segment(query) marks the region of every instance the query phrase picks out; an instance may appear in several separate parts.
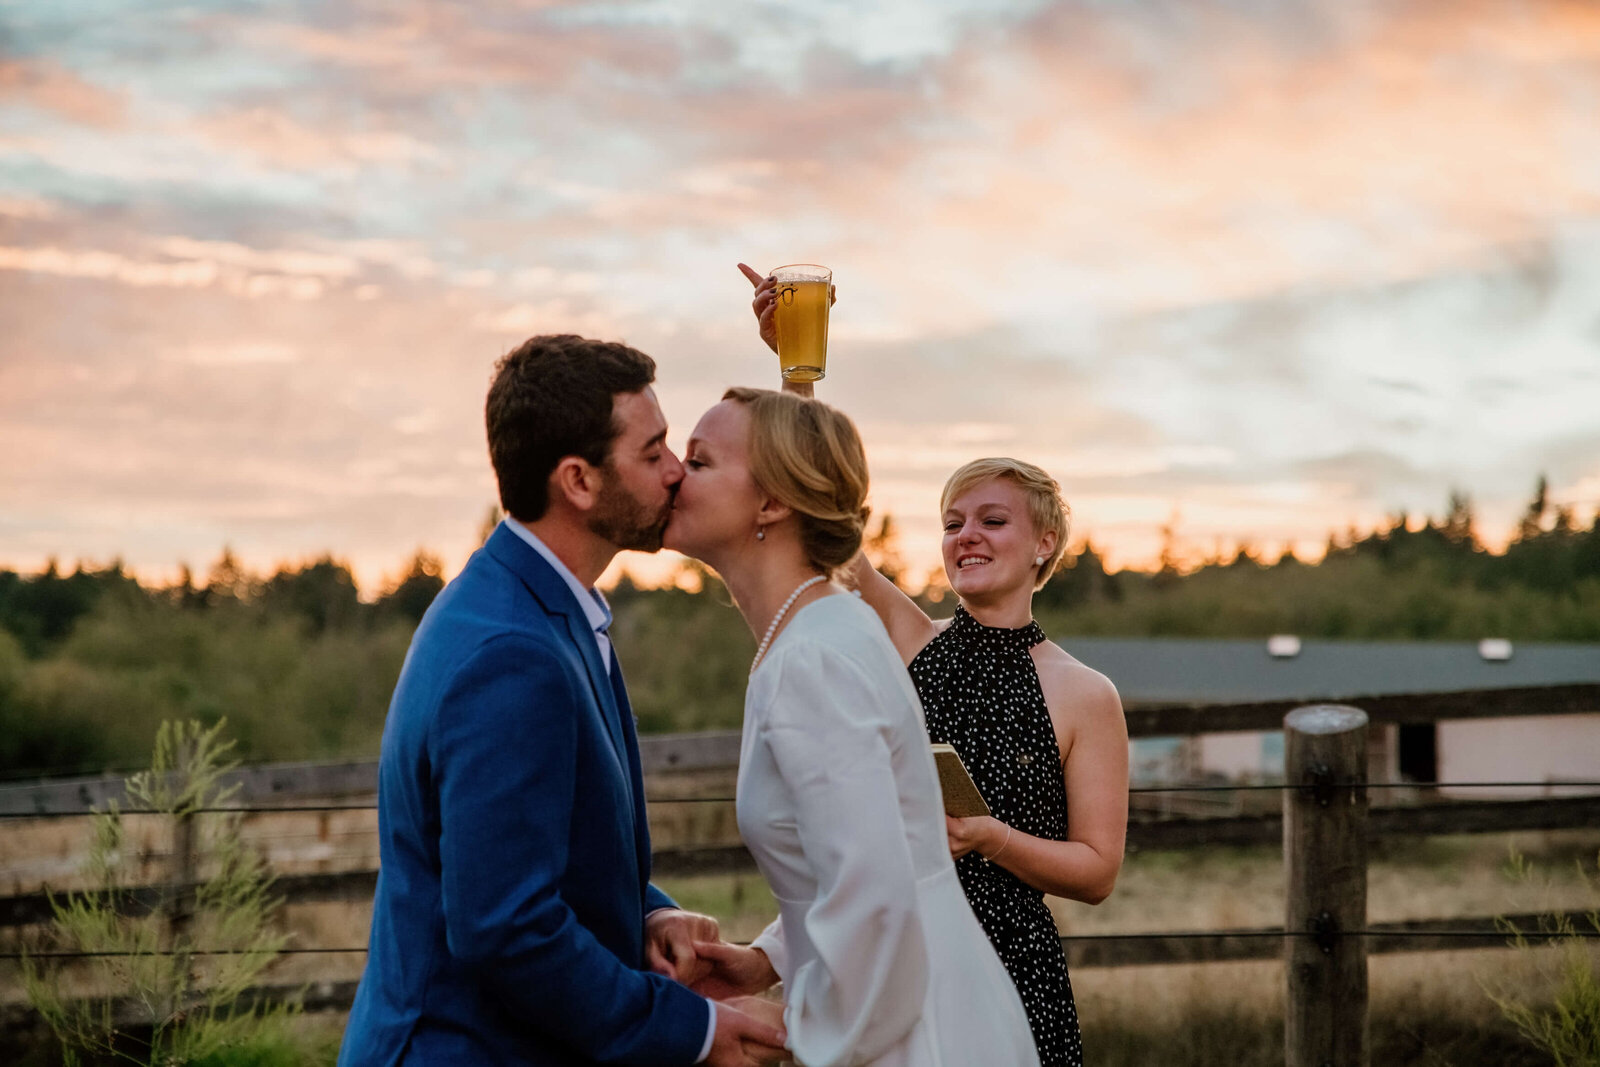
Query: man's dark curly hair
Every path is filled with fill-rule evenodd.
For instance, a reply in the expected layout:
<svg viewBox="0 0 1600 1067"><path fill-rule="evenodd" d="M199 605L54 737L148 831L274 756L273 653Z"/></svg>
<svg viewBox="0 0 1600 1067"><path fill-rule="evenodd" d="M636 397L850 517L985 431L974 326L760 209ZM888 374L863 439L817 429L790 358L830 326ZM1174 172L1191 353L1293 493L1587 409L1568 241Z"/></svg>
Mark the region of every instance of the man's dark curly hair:
<svg viewBox="0 0 1600 1067"><path fill-rule="evenodd" d="M613 396L642 390L654 381L655 363L649 356L623 344L591 340L574 335L540 335L529 339L498 361L486 402L486 427L491 461L497 478L502 509L523 522L539 520L548 508L548 479L562 458L575 455L602 467L621 428L613 420Z"/></svg>

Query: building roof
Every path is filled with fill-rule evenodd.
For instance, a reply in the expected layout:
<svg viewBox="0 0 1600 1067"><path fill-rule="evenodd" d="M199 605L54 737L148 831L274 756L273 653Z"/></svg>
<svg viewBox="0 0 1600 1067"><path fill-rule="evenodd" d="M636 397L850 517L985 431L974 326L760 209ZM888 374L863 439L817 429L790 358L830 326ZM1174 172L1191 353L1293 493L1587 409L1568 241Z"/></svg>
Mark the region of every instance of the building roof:
<svg viewBox="0 0 1600 1067"><path fill-rule="evenodd" d="M1204 703L1246 703L1277 700L1333 700L1361 696L1600 683L1600 644L1514 644L1508 661L1484 660L1476 642L1367 642L1305 639L1298 654L1287 659L1270 656L1265 639L1220 640L1210 639L1067 637L1057 641L1065 650L1114 681L1125 704Z"/></svg>

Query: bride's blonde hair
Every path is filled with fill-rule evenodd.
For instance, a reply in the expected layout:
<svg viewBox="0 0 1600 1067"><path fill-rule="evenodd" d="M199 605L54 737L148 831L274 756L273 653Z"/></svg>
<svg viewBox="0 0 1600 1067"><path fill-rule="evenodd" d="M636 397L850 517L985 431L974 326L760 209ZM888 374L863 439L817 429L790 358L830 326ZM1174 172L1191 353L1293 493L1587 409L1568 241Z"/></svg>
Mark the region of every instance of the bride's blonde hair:
<svg viewBox="0 0 1600 1067"><path fill-rule="evenodd" d="M727 390L722 399L743 404L750 413L749 469L759 490L793 510L799 519L800 542L810 564L829 576L846 565L859 551L869 509L864 506L869 480L865 452L855 427L848 417L821 401L763 389L736 387Z"/></svg>

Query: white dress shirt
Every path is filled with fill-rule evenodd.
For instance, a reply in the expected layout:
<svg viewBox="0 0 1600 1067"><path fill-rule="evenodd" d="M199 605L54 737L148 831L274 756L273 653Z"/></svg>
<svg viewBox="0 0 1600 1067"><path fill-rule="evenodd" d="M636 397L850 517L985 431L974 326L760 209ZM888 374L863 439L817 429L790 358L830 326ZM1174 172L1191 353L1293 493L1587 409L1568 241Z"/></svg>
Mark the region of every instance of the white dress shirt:
<svg viewBox="0 0 1600 1067"><path fill-rule="evenodd" d="M611 665L611 643L606 631L612 620L612 614L604 597L598 589L584 587L569 569L541 539L519 521L507 517L502 523L532 548L555 569L572 591L594 634L603 665L609 673Z"/></svg>
<svg viewBox="0 0 1600 1067"><path fill-rule="evenodd" d="M604 667L610 672L612 650L607 630L612 620L612 614L602 593L594 587L585 588L569 569L541 539L520 522L508 516L502 523L548 562L572 591L593 633ZM716 1007L713 1001L707 1000L710 1016L706 1037L696 1062L707 1060L714 1040L716 1024Z"/></svg>

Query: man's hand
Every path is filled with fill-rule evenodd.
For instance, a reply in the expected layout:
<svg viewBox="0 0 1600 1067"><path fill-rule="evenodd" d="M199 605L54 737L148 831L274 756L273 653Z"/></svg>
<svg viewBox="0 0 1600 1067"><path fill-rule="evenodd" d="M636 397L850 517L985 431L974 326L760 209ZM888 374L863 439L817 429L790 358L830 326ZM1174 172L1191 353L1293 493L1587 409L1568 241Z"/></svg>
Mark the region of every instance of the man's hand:
<svg viewBox="0 0 1600 1067"><path fill-rule="evenodd" d="M696 993L718 1000L751 995L765 991L778 981L778 977L765 952L758 948L730 944L722 942L696 942L694 947L697 957L709 967L707 973L689 987Z"/></svg>
<svg viewBox="0 0 1600 1067"><path fill-rule="evenodd" d="M652 912L645 920L646 960L651 970L689 987L704 979L711 969L712 963L698 959L694 942L715 942L721 939L717 919L673 908L663 908Z"/></svg>
<svg viewBox="0 0 1600 1067"><path fill-rule="evenodd" d="M787 1036L782 1023L783 1006L779 1003L751 997L718 1003L716 1007L716 1027L711 1049L705 1062L712 1067L755 1067L783 1062L789 1058L786 1048Z"/></svg>

